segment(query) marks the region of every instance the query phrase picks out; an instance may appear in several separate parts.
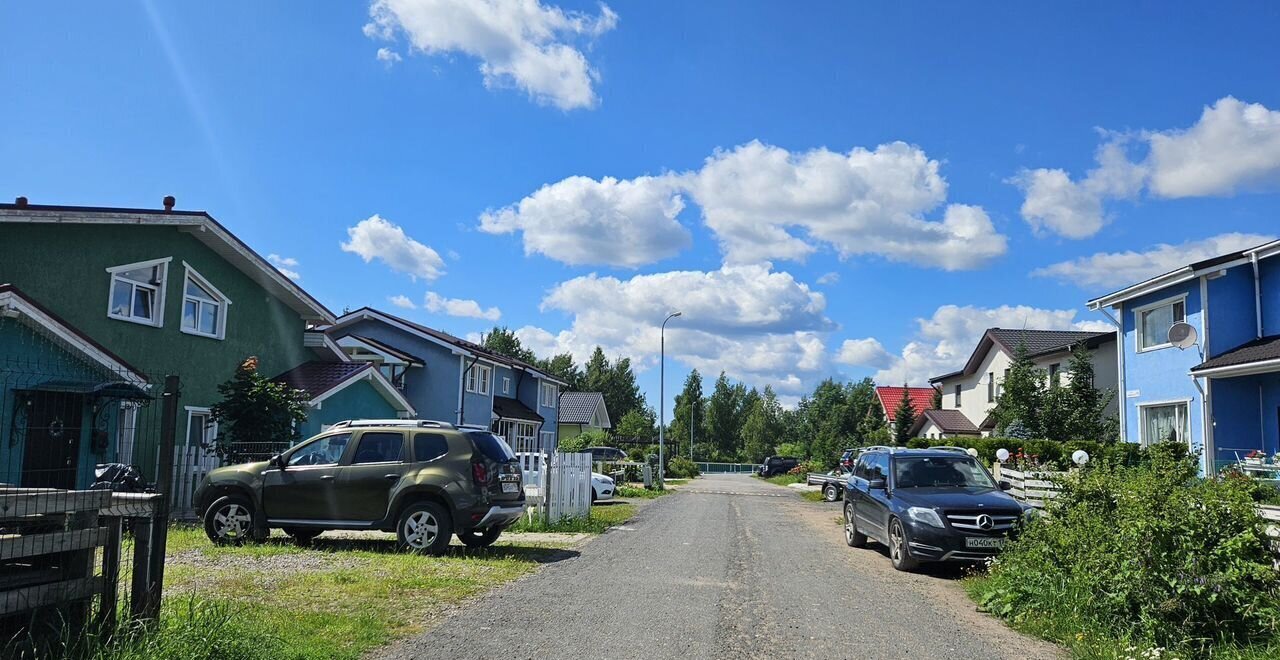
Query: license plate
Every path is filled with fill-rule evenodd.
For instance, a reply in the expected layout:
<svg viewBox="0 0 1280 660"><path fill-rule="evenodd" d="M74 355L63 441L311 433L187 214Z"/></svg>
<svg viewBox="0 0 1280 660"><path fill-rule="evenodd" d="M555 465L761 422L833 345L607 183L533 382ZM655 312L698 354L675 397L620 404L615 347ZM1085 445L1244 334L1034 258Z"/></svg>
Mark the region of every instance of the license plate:
<svg viewBox="0 0 1280 660"><path fill-rule="evenodd" d="M503 482L502 485L502 492L507 493L515 493L519 491L519 484L512 482Z"/></svg>
<svg viewBox="0 0 1280 660"><path fill-rule="evenodd" d="M1007 539L1001 537L966 537L966 547L971 548L1002 548Z"/></svg>

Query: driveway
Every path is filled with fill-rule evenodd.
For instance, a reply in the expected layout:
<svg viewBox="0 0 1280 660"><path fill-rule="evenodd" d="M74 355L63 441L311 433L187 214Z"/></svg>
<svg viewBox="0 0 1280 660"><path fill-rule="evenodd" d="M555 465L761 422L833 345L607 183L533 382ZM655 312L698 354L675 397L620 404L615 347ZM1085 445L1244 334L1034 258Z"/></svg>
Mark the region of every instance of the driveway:
<svg viewBox="0 0 1280 660"><path fill-rule="evenodd" d="M748 656L835 658L1052 658L1061 654L1057 647L1019 635L977 611L956 582L957 570L905 575L894 570L877 546L857 551L846 546L838 522L839 506L806 502L794 492L738 474L703 477L643 508L634 520L583 546L578 557L557 563L460 608L428 632L381 650L384 658L724 658Z"/></svg>

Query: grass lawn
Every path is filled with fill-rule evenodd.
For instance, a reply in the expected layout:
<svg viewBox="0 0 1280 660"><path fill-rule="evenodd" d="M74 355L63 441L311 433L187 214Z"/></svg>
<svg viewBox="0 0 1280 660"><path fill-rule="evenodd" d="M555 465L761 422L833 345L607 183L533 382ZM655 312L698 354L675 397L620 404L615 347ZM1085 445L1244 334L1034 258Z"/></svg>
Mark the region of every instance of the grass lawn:
<svg viewBox="0 0 1280 660"><path fill-rule="evenodd" d="M514 532L596 533L602 533L611 527L622 524L631 518L636 513L636 505L616 502L609 504L598 504L591 507L590 517L586 519L570 519L549 525L539 522L531 523L527 517L510 529Z"/></svg>
<svg viewBox="0 0 1280 660"><path fill-rule="evenodd" d="M785 486L796 483L802 483L806 481L807 477L802 475L793 475L785 474L783 475L778 475L766 478L756 476L754 477L776 485Z"/></svg>
<svg viewBox="0 0 1280 660"><path fill-rule="evenodd" d="M214 609L226 626L235 627L238 636L265 640L256 653L239 657L288 658L357 658L371 648L420 631L430 614L533 571L539 564L570 556L562 545L522 542L517 535L505 536L491 549L471 550L455 545L445 557L433 557L396 551L393 537L319 538L309 548L298 547L281 535L264 543L235 547L213 546L199 529L179 526L170 531L165 574L166 614L170 620L203 616L200 610Z"/></svg>
<svg viewBox="0 0 1280 660"><path fill-rule="evenodd" d="M618 487L617 496L622 498L645 499L654 499L674 492L670 480L668 480L666 489L661 491L654 489L648 489L641 487L623 485Z"/></svg>
<svg viewBox="0 0 1280 660"><path fill-rule="evenodd" d="M813 502L825 502L822 491L802 491L801 496L807 500Z"/></svg>

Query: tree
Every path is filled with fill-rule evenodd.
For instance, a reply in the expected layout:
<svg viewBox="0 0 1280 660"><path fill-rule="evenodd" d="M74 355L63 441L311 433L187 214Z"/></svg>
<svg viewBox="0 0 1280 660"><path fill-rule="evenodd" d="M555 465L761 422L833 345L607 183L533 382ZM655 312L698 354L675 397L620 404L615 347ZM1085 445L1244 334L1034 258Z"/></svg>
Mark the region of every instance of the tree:
<svg viewBox="0 0 1280 660"><path fill-rule="evenodd" d="M741 423L741 400L745 395L743 388L731 385L725 373L721 372L715 383L712 394L707 402L704 423L704 433L719 458L727 459L735 457L739 448Z"/></svg>
<svg viewBox="0 0 1280 660"><path fill-rule="evenodd" d="M565 391L584 391L583 384L584 377L582 372L575 362L571 353L566 352L538 362L538 366L548 374L566 383Z"/></svg>
<svg viewBox="0 0 1280 660"><path fill-rule="evenodd" d="M1091 354L1082 341L1073 348L1067 371L1067 383L1051 389L1061 393L1053 399L1056 405L1046 406L1055 409L1055 417L1061 420L1062 430L1058 434L1046 424L1045 433L1050 437L1057 435L1063 440L1089 440L1107 443L1118 440L1118 422L1107 415L1106 410L1116 394L1111 390L1100 391L1094 388L1094 372Z"/></svg>
<svg viewBox="0 0 1280 660"><path fill-rule="evenodd" d="M499 354L530 364L534 364L538 361L536 355L530 350L524 347L520 340L513 331L504 326L500 327L496 326L483 339L484 348Z"/></svg>
<svg viewBox="0 0 1280 660"><path fill-rule="evenodd" d="M687 441L690 437L690 428L697 430L697 424L701 422L705 416L701 374L694 368L686 377L682 391L675 398L675 405L669 429L671 437L677 441ZM695 438L694 442L705 441L705 438Z"/></svg>
<svg viewBox="0 0 1280 660"><path fill-rule="evenodd" d="M1028 354L1025 344L1019 343L1014 358L1004 382L1003 390L997 399L996 405L992 410L992 414L998 434L1007 435L1008 430L1016 421L1020 433L1025 433L1029 438L1043 437L1042 416L1045 386L1042 372L1036 369Z"/></svg>
<svg viewBox="0 0 1280 660"><path fill-rule="evenodd" d="M615 436L626 438L634 438L649 441L656 436L653 411L647 407L643 409L635 409L628 411L614 427Z"/></svg>
<svg viewBox="0 0 1280 660"><path fill-rule="evenodd" d="M766 386L764 392L754 400L747 412L741 430L744 458L749 462L760 462L772 452L773 448L779 444L779 431L782 419L782 408L770 386Z"/></svg>
<svg viewBox="0 0 1280 660"><path fill-rule="evenodd" d="M911 432L916 420L916 412L910 400L910 393L907 383L903 383L903 396L894 412L893 432L895 445L905 446L911 437Z"/></svg>
<svg viewBox="0 0 1280 660"><path fill-rule="evenodd" d="M231 379L221 384L217 388L223 399L211 408L211 422L217 424L218 433L211 448L226 463L241 463L259 457L263 451L276 451L300 439L300 427L307 420L310 396L305 392L294 389L283 383L273 381L258 373L258 358L252 355L240 365Z"/></svg>
<svg viewBox="0 0 1280 660"><path fill-rule="evenodd" d="M931 410L941 410L943 407L943 398L941 388L936 386L932 388L933 392L931 400Z"/></svg>

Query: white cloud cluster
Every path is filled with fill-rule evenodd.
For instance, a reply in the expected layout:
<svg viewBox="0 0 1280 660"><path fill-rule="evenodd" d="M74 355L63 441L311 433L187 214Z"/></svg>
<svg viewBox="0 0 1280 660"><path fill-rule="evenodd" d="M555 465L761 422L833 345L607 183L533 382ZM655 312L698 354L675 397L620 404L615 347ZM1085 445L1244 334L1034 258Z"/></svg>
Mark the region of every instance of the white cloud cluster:
<svg viewBox="0 0 1280 660"><path fill-rule="evenodd" d="M395 271L408 274L415 279L420 277L427 280L433 280L444 274L444 261L434 249L409 237L402 228L376 214L347 229L349 240L339 246L343 251L358 254L367 264L377 258Z"/></svg>
<svg viewBox="0 0 1280 660"><path fill-rule="evenodd" d="M369 8L370 21L363 29L369 38L395 42L402 34L412 49L428 54L464 53L480 60L480 69L487 87L514 86L523 90L538 102L552 104L564 110L595 107L599 101L593 87L600 77L574 42L580 39L589 42L617 26L618 15L602 3L598 15L566 10L534 0L373 0ZM378 58L385 61L381 49Z"/></svg>
<svg viewBox="0 0 1280 660"><path fill-rule="evenodd" d="M446 298L434 292L428 291L424 299L424 308L428 311L435 313L442 313L450 316L498 321L501 317L501 310L497 307L482 308L477 301L469 299Z"/></svg>
<svg viewBox="0 0 1280 660"><path fill-rule="evenodd" d="M542 309L566 312L572 317L570 328L555 334L530 325L516 330L523 343L542 355L569 351L583 361L598 344L609 354L630 357L641 369L655 364L660 348L659 323L674 310L683 314L669 323L666 330L666 356L714 375L723 370L732 376L762 387L768 383L784 394L799 394L825 367L825 349L821 335L835 326L825 315L826 298L787 273L774 271L768 265L726 266L714 271L680 271L636 276L626 280L592 275L572 279L557 286L543 300Z"/></svg>
<svg viewBox="0 0 1280 660"><path fill-rule="evenodd" d="M381 62L383 62L389 66L402 61L402 56L398 53L386 47L382 47L377 50L376 55L376 59Z"/></svg>
<svg viewBox="0 0 1280 660"><path fill-rule="evenodd" d="M896 261L951 270L975 269L1006 253L1007 241L980 206L945 204L948 186L939 173L939 164L917 147L898 142L841 153L822 148L798 153L756 141L714 153L698 171L624 180L571 177L544 187L512 206L480 216L481 229L493 233L523 232L526 253L538 252L567 263L635 266L674 254L688 245L688 234L675 219L683 206L682 191L700 207L705 224L715 233L729 264L763 263L773 260L801 260L822 247L831 247L843 258L872 254ZM618 243L602 249L601 242L611 240ZM940 217L928 218L941 207ZM594 230L611 232L603 237Z"/></svg>
<svg viewBox="0 0 1280 660"><path fill-rule="evenodd" d="M870 338L845 341L835 361L852 366L876 368L875 381L882 383L908 383L921 386L927 385L928 379L961 368L986 330L993 327L1062 330L1108 331L1113 327L1101 320L1076 321L1077 310L1058 310L1006 305L994 308L983 308L971 306L943 305L931 317L916 319L918 329L915 337L905 345L900 355L895 356L887 353L876 339Z"/></svg>
<svg viewBox="0 0 1280 660"><path fill-rule="evenodd" d="M301 275L298 271L299 263L297 259L290 257L283 257L277 254L273 253L267 256L267 260L282 274L291 279L296 281L301 279Z"/></svg>
<svg viewBox="0 0 1280 660"><path fill-rule="evenodd" d="M1102 252L1072 260L1057 263L1031 271L1033 276L1047 277L1084 287L1117 287L1142 281L1151 277L1180 268L1189 264L1275 240L1275 236L1241 233L1226 233L1199 240L1188 241L1178 244L1158 244L1144 251Z"/></svg>
<svg viewBox="0 0 1280 660"><path fill-rule="evenodd" d="M574 176L543 187L514 205L481 215L480 230L493 234L522 232L525 254L537 253L571 265L600 264L632 268L673 256L690 244L690 233L675 219L685 205L671 177L643 177L621 181L608 176L598 181L586 177Z"/></svg>
<svg viewBox="0 0 1280 660"><path fill-rule="evenodd" d="M1105 201L1137 197L1143 191L1155 198L1229 196L1241 191L1267 191L1280 189L1280 111L1271 110L1260 104L1248 104L1229 96L1204 109L1200 118L1191 128L1120 135L1109 134L1096 155L1097 167L1075 181L1062 169L1025 170L1010 180L1026 193L1021 214L1034 229L1045 230L1069 238L1084 238L1096 234L1106 222ZM1135 145L1146 147L1146 157L1136 162L1130 159L1126 149Z"/></svg>
<svg viewBox="0 0 1280 660"><path fill-rule="evenodd" d="M417 305L411 299L406 296L401 294L402 295L397 295L388 297L388 302L397 307L404 309L416 309Z"/></svg>

